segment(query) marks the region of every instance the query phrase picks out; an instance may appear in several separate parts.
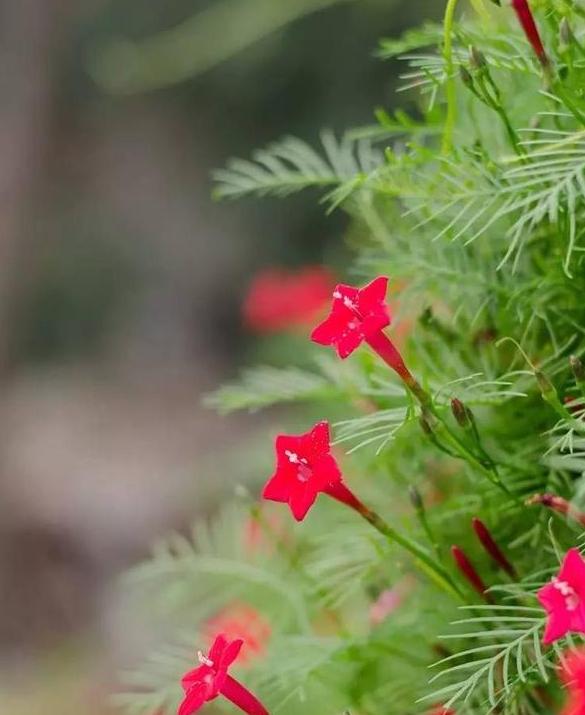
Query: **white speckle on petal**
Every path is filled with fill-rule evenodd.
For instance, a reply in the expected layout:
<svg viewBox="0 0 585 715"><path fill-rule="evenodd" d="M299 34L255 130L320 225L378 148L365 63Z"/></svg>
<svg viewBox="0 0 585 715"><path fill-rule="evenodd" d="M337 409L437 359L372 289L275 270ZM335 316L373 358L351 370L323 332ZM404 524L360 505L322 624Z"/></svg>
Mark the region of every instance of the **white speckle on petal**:
<svg viewBox="0 0 585 715"><path fill-rule="evenodd" d="M558 590L565 599L566 607L568 611L575 611L579 605L580 601L579 597L575 591L567 582L558 580L555 576L552 580L553 587Z"/></svg>

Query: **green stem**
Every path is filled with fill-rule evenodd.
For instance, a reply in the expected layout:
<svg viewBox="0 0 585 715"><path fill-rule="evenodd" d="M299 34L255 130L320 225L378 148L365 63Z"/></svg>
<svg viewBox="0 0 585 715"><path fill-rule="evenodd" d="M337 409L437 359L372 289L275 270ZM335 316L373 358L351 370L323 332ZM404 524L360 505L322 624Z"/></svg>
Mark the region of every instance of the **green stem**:
<svg viewBox="0 0 585 715"><path fill-rule="evenodd" d="M501 99L501 95L498 87L492 77L488 67L487 66L479 70L476 80L481 92L476 92L476 94L481 101L498 113L502 121L515 152L521 157L526 154L520 144L519 139L511 123Z"/></svg>
<svg viewBox="0 0 585 715"><path fill-rule="evenodd" d="M428 552L415 542L399 533L375 512L361 503L358 511L362 517L372 525L377 531L383 535L390 541L398 544L407 551L412 554L418 564L422 569L428 575L440 586L451 595L463 600L462 593L452 580L447 571L430 556Z"/></svg>
<svg viewBox="0 0 585 715"><path fill-rule="evenodd" d="M454 75L453 50L452 34L453 30L455 12L458 0L448 0L444 17L444 38L443 55L445 62L447 113L445 123L442 145L442 152L445 156L450 153L452 149L453 139L453 133L456 119L457 109L456 103L457 99L456 94L456 79Z"/></svg>
<svg viewBox="0 0 585 715"><path fill-rule="evenodd" d="M558 97L578 121L583 125L585 125L585 115L580 110L569 96L562 85L560 80L553 83L553 88Z"/></svg>

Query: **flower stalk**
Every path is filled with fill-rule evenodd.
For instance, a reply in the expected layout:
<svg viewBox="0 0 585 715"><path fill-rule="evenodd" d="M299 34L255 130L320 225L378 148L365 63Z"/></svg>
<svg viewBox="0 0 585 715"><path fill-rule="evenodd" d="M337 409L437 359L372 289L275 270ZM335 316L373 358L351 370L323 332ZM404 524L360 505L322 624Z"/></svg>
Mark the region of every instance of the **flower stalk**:
<svg viewBox="0 0 585 715"><path fill-rule="evenodd" d="M474 45L469 48L470 56L470 66L472 73L467 77L463 76L465 84L479 100L498 114L505 128L507 135L514 150L518 156L524 156L525 152L513 127L501 98L500 90L493 78L486 60L483 55Z"/></svg>
<svg viewBox="0 0 585 715"><path fill-rule="evenodd" d="M240 710L248 715L269 715L268 711L263 705L251 692L235 679L228 674L220 691L223 696L239 708Z"/></svg>
<svg viewBox="0 0 585 715"><path fill-rule="evenodd" d="M419 566L434 582L454 597L462 600L462 594L445 569L424 549L414 541L396 531L376 512L361 503L355 510L381 534L387 538L390 542L394 542L399 545L412 555Z"/></svg>

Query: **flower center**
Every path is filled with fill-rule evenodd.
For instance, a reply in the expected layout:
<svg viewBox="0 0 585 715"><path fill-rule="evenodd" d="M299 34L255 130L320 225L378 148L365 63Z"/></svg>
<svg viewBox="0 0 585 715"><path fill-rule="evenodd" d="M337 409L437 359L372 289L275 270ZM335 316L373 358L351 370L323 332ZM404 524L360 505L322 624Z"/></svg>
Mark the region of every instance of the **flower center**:
<svg viewBox="0 0 585 715"><path fill-rule="evenodd" d="M567 610L570 611L575 611L579 605L580 601L579 597L573 588L565 581L560 581L558 578L554 577L552 581L554 588L558 590L564 598Z"/></svg>
<svg viewBox="0 0 585 715"><path fill-rule="evenodd" d="M214 667L214 662L209 658L202 653L202 651L198 651L197 656L200 663L209 667L212 668Z"/></svg>
<svg viewBox="0 0 585 715"><path fill-rule="evenodd" d="M285 450L285 454L290 463L297 465L297 479L302 482L308 482L312 475L312 470L307 460L298 456L297 454L289 450Z"/></svg>

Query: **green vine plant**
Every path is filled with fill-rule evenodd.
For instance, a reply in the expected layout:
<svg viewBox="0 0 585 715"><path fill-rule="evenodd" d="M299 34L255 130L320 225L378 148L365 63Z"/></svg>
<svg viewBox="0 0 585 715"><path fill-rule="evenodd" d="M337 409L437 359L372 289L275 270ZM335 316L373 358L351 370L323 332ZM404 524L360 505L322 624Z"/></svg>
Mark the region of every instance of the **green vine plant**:
<svg viewBox="0 0 585 715"><path fill-rule="evenodd" d="M443 25L429 23L379 44L379 59L403 61L402 93L409 111L376 111L373 123L338 136L324 131L317 147L290 136L215 172L217 198L280 197L312 190L328 211L343 211L349 218L347 241L355 255L346 280L362 286L378 276L390 276L394 319L386 334L393 340L395 325L408 326L401 350L406 372L363 347L345 361L308 342L299 364L252 367L208 397L208 404L223 413L297 404L290 421L316 414L332 418L331 441L344 475L344 493L332 493L331 482L302 524L295 524L284 505L268 505L255 497L270 473L271 447L267 444L258 476L212 519L196 524L192 536L170 536L129 579L158 624L164 645L127 677L119 701L130 715L172 715L185 696L179 678L197 665L195 652L209 644L209 624L242 603L263 626L261 644L233 671L263 706L240 706L245 712L313 715L488 715L542 715L561 712L566 700L585 702L585 678L574 669L585 659L578 617L585 588L579 565L585 521L585 227L585 12L579 0L449 2ZM555 611L547 600L552 592L570 613L564 631L550 635ZM235 701L219 697L207 708L233 711Z"/></svg>

